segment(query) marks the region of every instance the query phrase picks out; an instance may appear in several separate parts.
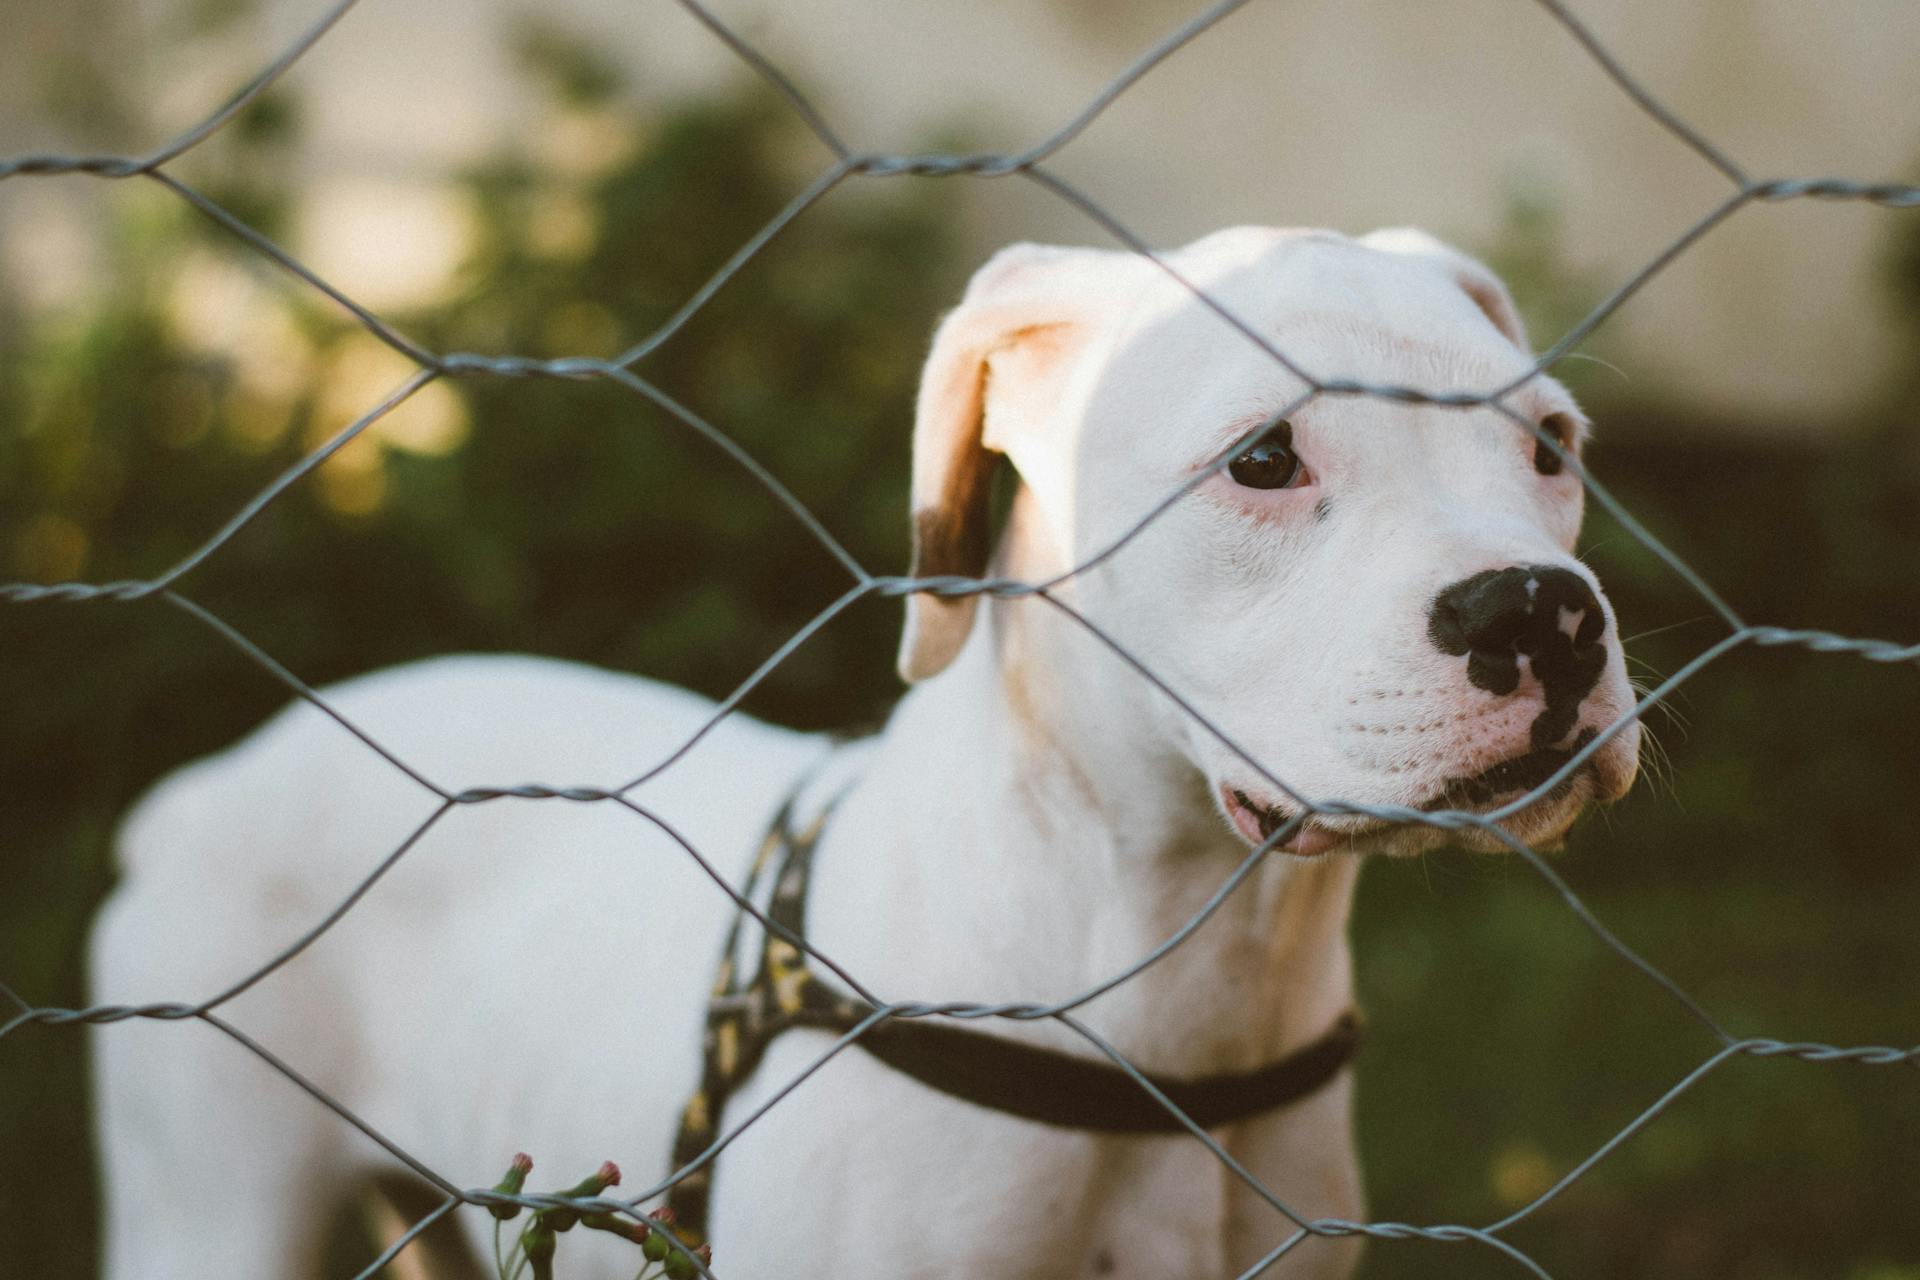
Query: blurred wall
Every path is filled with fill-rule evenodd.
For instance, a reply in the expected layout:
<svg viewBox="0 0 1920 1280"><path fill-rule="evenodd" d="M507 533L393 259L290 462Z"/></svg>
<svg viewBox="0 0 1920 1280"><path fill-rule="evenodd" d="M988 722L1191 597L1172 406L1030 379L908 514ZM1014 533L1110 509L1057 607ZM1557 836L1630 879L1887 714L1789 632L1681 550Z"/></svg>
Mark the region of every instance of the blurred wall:
<svg viewBox="0 0 1920 1280"><path fill-rule="evenodd" d="M1328 225L1352 231L1409 221L1486 251L1518 193L1559 212L1566 273L1597 294L1625 278L1728 193L1728 183L1632 105L1540 6L1521 0L1256 0L1137 85L1054 163L1150 241L1170 244L1239 221ZM457 256L458 213L442 203L436 178L518 129L541 147L593 150L577 128L542 137L507 61L506 26L536 8L522 0L366 0L293 74L306 107L310 153L300 169L314 196L296 246L326 273L375 302L427 300ZM1604 329L1596 346L1625 374L1611 391L1763 430L1841 430L1897 361L1879 278L1899 212L1805 202L1747 209L1685 256ZM858 148L907 149L939 139L998 150L1026 145L1066 118L1140 50L1200 7L1197 0L714 0L714 7L786 66ZM1680 6L1646 0L1577 0L1576 8L1620 59L1660 97L1759 175L1911 176L1920 150L1920 7L1909 0L1703 0ZM143 0L117 12L116 42L146 86L150 124L119 126L131 147L155 141L219 100L241 67L288 39L324 8L317 0L269 0L256 18L217 41L168 41L188 0ZM671 0L547 0L538 12L595 34L605 52L632 66L640 95L675 96L739 73L731 54ZM1104 233L1027 183L965 184L979 250L1017 236L1103 243ZM10 151L63 143L0 96L0 147ZM796 181L827 158L819 147L796 141ZM0 42L0 59L41 58L22 42ZM40 22L103 31L98 14ZM58 268L19 251L15 274ZM25 203L14 182L0 207ZM52 0L14 0L58 14ZM0 64L0 85L22 80Z"/></svg>

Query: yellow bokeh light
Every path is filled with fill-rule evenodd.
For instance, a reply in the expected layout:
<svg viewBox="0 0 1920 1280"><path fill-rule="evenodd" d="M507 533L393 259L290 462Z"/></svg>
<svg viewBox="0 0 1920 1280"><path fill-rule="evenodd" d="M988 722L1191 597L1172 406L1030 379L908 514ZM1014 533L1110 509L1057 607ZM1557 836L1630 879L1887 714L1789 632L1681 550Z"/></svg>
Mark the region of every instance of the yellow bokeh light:
<svg viewBox="0 0 1920 1280"><path fill-rule="evenodd" d="M298 255L324 279L375 313L424 307L444 301L455 289L458 269L470 253L479 229L474 211L455 186L441 182L370 179L338 179L317 187L299 209L296 242Z"/></svg>
<svg viewBox="0 0 1920 1280"><path fill-rule="evenodd" d="M193 251L168 285L164 301L166 320L176 340L189 352L220 361L233 373L235 386L228 403L229 434L237 446L249 452L267 452L286 436L297 403L313 376L315 355L312 342L295 322L288 300L239 263L209 251Z"/></svg>
<svg viewBox="0 0 1920 1280"><path fill-rule="evenodd" d="M1549 1189L1555 1181L1554 1170L1545 1153L1527 1142L1515 1142L1502 1149L1492 1163L1489 1174L1491 1188L1504 1207L1515 1208L1530 1202Z"/></svg>
<svg viewBox="0 0 1920 1280"><path fill-rule="evenodd" d="M357 332L344 337L327 351L314 412L308 427L308 446L315 447L339 433L379 404L419 368L415 363L369 334ZM443 380L424 386L368 428L365 434L382 446L414 454L440 456L453 452L466 441L471 421L461 392ZM368 442L358 440L343 450L342 456L364 448Z"/></svg>
<svg viewBox="0 0 1920 1280"><path fill-rule="evenodd" d="M526 228L529 249L538 256L564 263L578 262L591 252L599 236L598 214L590 201L578 192L547 190L533 197Z"/></svg>
<svg viewBox="0 0 1920 1280"><path fill-rule="evenodd" d="M370 465L358 462L344 453L328 461L315 477L319 483L321 496L326 505L337 513L352 517L365 517L377 512L386 498L387 484L385 473L377 460Z"/></svg>
<svg viewBox="0 0 1920 1280"><path fill-rule="evenodd" d="M615 111L570 109L555 112L542 122L537 132L538 155L551 172L578 179L590 179L610 172L630 160L642 142L642 135L632 120Z"/></svg>

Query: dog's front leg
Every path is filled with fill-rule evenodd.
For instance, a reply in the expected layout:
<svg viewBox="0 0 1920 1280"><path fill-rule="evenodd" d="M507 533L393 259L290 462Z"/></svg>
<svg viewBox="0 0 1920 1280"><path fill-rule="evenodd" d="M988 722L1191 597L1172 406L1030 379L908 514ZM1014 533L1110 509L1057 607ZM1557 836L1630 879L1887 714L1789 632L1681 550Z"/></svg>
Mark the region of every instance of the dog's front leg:
<svg viewBox="0 0 1920 1280"><path fill-rule="evenodd" d="M1352 1078L1347 1073L1320 1092L1277 1113L1236 1126L1224 1139L1229 1151L1295 1213L1307 1221L1327 1219L1363 1221L1364 1201L1351 1124ZM1297 1234L1299 1227L1228 1170L1227 1224L1228 1275L1240 1274ZM1355 1237L1303 1239L1260 1276L1265 1280L1345 1280L1357 1267L1361 1241Z"/></svg>

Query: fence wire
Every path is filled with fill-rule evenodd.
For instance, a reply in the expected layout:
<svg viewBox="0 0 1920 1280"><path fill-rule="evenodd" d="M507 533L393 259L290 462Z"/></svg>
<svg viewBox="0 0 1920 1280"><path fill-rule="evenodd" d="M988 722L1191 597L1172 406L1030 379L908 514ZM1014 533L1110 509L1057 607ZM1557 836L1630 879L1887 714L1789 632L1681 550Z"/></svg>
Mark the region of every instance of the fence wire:
<svg viewBox="0 0 1920 1280"><path fill-rule="evenodd" d="M334 721L439 802L417 828L305 934L234 985L200 1001L64 1008L35 1006L1 981L0 995L18 1010L0 1029L0 1040L30 1024L68 1026L145 1019L199 1022L232 1039L438 1189L444 1198L354 1279L368 1280L430 1226L463 1206L515 1205L614 1214L663 1233L691 1269L710 1280L715 1273L642 1206L705 1166L815 1072L880 1022L894 1018L1051 1020L1067 1027L1136 1082L1294 1230L1237 1278L1250 1280L1313 1237L1477 1243L1508 1257L1534 1277L1550 1273L1502 1234L1552 1202L1724 1063L1741 1056L1877 1066L1920 1066L1920 1046L1848 1046L1734 1035L1662 970L1611 933L1537 851L1498 825L1571 777L1611 740L1710 664L1742 647L1790 647L1920 667L1920 645L1748 623L1689 563L1653 535L1551 435L1509 405L1508 396L1553 366L1657 275L1720 224L1751 204L1803 199L1863 202L1889 208L1920 208L1920 186L1825 177L1758 178L1657 99L1560 0L1536 0L1631 101L1725 178L1729 192L1568 331L1521 376L1489 389L1422 388L1315 375L1165 261L1094 197L1045 166L1108 107L1166 59L1250 1L1220 0L1153 44L1053 133L1022 152L977 154L864 152L854 149L778 65L698 0L677 2L779 93L832 157L831 162L659 327L616 358L536 358L427 350L312 271L281 246L166 170L247 108L334 27L358 1L340 0L225 104L171 141L146 155L29 155L0 160L0 178L72 175L155 181L354 317L365 330L419 366L386 397L272 481L197 548L154 578L108 582L0 583L0 603L161 601L191 617ZM767 469L718 428L634 371L634 366L673 336L783 230L844 181L901 177L1023 178L1073 208L1125 247L1149 260L1309 389L1273 418L1284 418L1319 397L1355 397L1502 413L1563 461L1599 502L1715 612L1727 630L1525 795L1489 812L1429 811L1302 796L1252 756L1102 628L1056 594L1057 587L1115 556L1182 497L1248 447L1269 424L1253 428L1088 559L1049 580L873 574ZM848 590L798 630L721 702L696 732L617 789L537 784L451 788L410 765L233 627L175 587L293 485L434 380L484 377L604 380L650 402L709 441L776 498L850 576ZM1195 914L1147 955L1063 1002L994 1004L888 1000L749 902L685 836L631 793L680 761L762 681L813 635L862 598L916 595L1034 597L1087 631L1216 741L1300 807L1299 813L1249 853ZM1314 815L1365 815L1392 823L1487 832L1528 863L1600 942L1655 983L1709 1033L1717 1047L1659 1098L1541 1193L1495 1222L1423 1224L1310 1217L1284 1201L1158 1090L1124 1054L1075 1017L1076 1010L1151 966L1197 931L1270 854ZM329 932L436 825L456 808L502 800L548 798L613 804L663 832L739 907L771 932L797 944L875 1009L683 1168L628 1197L545 1195L459 1187L217 1013Z"/></svg>

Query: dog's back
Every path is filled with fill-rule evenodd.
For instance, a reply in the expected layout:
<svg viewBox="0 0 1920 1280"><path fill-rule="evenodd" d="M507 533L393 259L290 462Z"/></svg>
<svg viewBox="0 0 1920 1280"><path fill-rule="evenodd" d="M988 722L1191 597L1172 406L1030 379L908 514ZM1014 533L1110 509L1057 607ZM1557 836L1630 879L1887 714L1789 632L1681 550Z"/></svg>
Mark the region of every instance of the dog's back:
<svg viewBox="0 0 1920 1280"><path fill-rule="evenodd" d="M734 879L778 796L820 747L814 740L730 715L694 748L695 767L672 769L630 793L635 806L514 798L450 805L312 706L297 703L231 750L183 768L152 790L124 824L119 847L124 876L93 931L91 979L100 1002L203 1001L231 989L312 930L425 826L378 887L300 954L213 1012L462 1186L490 1183L523 1147L561 1184L614 1157L649 1175L663 1168L673 1120L697 1064L682 1050L695 1035L728 901L654 815ZM313 1257L329 1212L356 1181L393 1160L216 1028L137 1021L102 1029L95 1042L110 1277L284 1275L290 1257ZM619 787L694 736L714 711L702 698L630 677L532 658L466 657L395 669L324 691L325 702L445 792L528 783Z"/></svg>

